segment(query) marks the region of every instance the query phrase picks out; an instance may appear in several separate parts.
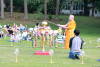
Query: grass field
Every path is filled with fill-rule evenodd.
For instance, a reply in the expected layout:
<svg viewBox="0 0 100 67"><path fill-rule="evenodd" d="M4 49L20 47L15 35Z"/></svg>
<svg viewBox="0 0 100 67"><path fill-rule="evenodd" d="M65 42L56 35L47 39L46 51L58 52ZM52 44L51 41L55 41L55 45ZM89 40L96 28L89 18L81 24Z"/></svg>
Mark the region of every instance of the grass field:
<svg viewBox="0 0 100 67"><path fill-rule="evenodd" d="M45 50L48 51L51 49L55 50L54 51L53 60L54 63L52 64L48 63L50 62L50 56L43 56L35 55L36 50L37 51L41 51L42 49L43 48L39 48L39 43L38 43L37 47L33 48L32 46L32 42L30 41L25 41L21 43L12 43L13 45L13 47L10 47L11 43L7 41L9 40L9 37L5 38L7 39L1 39L0 42L0 67L100 67L100 62L96 61L99 59L100 59L100 48L97 48L98 44L97 39L100 38L100 18L89 17L81 16L75 16L75 20L77 25L77 29L79 29L81 33L80 36L84 41L85 42L87 43L83 45L83 49L81 50L84 50L86 54L84 57L84 63L86 64L80 64L82 60L80 55L80 60L73 60L69 58L68 59L68 54L70 50L67 50L63 48L59 48L62 47L64 47L64 44L58 44L58 48L54 48L54 46L53 45L50 49L49 47L48 49L49 45L45 45ZM30 14L28 15L30 19L30 20L25 21L24 19L23 21L23 18L24 14L22 13L16 13L15 11L14 15L14 19L10 18L8 18L10 13L8 12L6 12L5 15L6 18L2 20L0 20L0 23L2 26L8 23L12 26L14 22L15 23L18 24L18 27L21 22L24 26L25 25L27 24L29 28L32 27L34 27L36 22L40 22L40 24L43 20L43 15L40 15L40 20L37 20L36 15L37 14ZM63 20L62 21L56 20L50 20L53 22L59 24L66 24L68 20L68 15L60 15L59 18ZM15 48L18 48L19 50L18 61L16 64L15 59L16 57L14 53ZM47 25L50 25L53 30L59 29L58 28L58 27L54 25L50 24ZM90 45L88 44L89 42L90 40L92 44ZM55 17L53 14L53 18ZM18 18L19 17L21 18Z"/></svg>

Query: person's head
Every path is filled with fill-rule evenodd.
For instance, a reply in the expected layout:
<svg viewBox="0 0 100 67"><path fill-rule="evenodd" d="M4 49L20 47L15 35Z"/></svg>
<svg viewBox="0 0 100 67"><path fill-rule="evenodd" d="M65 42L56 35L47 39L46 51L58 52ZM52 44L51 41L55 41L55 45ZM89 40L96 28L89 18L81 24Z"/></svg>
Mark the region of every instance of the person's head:
<svg viewBox="0 0 100 67"><path fill-rule="evenodd" d="M22 26L21 22L20 25L21 26Z"/></svg>
<svg viewBox="0 0 100 67"><path fill-rule="evenodd" d="M9 23L7 23L7 26L9 26Z"/></svg>
<svg viewBox="0 0 100 67"><path fill-rule="evenodd" d="M25 28L27 28L27 25L25 25Z"/></svg>
<svg viewBox="0 0 100 67"><path fill-rule="evenodd" d="M30 32L28 32L28 35L30 35Z"/></svg>
<svg viewBox="0 0 100 67"><path fill-rule="evenodd" d="M14 25L15 27L15 22Z"/></svg>
<svg viewBox="0 0 100 67"><path fill-rule="evenodd" d="M61 33L59 33L59 36L61 36Z"/></svg>
<svg viewBox="0 0 100 67"><path fill-rule="evenodd" d="M20 34L20 31L17 31L18 34Z"/></svg>
<svg viewBox="0 0 100 67"><path fill-rule="evenodd" d="M16 23L16 27L19 27L17 25Z"/></svg>
<svg viewBox="0 0 100 67"><path fill-rule="evenodd" d="M69 21L75 20L74 19L74 15L70 15L69 17Z"/></svg>
<svg viewBox="0 0 100 67"><path fill-rule="evenodd" d="M80 32L79 30L75 29L74 31L74 35L77 36L79 36Z"/></svg>
<svg viewBox="0 0 100 67"><path fill-rule="evenodd" d="M9 27L9 30L11 30L11 27Z"/></svg>
<svg viewBox="0 0 100 67"><path fill-rule="evenodd" d="M26 32L26 29L23 31Z"/></svg>

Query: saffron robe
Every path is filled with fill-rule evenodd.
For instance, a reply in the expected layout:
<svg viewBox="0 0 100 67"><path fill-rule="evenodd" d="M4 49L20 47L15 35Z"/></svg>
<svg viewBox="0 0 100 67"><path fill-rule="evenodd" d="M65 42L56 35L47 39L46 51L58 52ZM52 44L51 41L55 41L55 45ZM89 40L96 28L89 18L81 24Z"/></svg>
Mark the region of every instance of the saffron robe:
<svg viewBox="0 0 100 67"><path fill-rule="evenodd" d="M76 23L73 19L71 22L69 22L67 26L68 28L70 28L65 30L66 35L65 40L65 49L69 49L69 44L70 38L74 37L74 31L76 27Z"/></svg>

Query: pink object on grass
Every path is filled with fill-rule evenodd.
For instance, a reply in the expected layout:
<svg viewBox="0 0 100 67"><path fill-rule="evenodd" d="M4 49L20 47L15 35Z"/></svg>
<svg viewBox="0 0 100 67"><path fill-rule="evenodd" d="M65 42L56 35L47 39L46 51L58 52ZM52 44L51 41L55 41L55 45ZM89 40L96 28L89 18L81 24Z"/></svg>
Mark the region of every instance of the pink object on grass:
<svg viewBox="0 0 100 67"><path fill-rule="evenodd" d="M36 51L35 55L49 55L49 51L41 52L43 51Z"/></svg>

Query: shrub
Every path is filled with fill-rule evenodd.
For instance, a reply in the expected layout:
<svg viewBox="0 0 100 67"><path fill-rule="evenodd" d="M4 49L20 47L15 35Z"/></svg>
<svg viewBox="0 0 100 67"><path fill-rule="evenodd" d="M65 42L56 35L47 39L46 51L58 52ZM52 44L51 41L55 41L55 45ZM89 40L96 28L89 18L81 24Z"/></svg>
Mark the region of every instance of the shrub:
<svg viewBox="0 0 100 67"><path fill-rule="evenodd" d="M53 19L52 18L52 15L49 15L49 20Z"/></svg>
<svg viewBox="0 0 100 67"><path fill-rule="evenodd" d="M62 21L61 17L59 20L60 21Z"/></svg>
<svg viewBox="0 0 100 67"><path fill-rule="evenodd" d="M17 17L20 18L20 16Z"/></svg>
<svg viewBox="0 0 100 67"><path fill-rule="evenodd" d="M1 16L0 19L1 20L2 20Z"/></svg>

